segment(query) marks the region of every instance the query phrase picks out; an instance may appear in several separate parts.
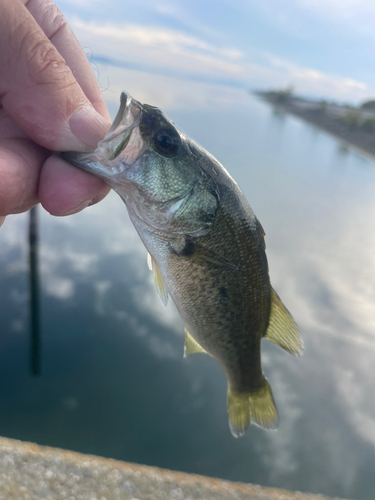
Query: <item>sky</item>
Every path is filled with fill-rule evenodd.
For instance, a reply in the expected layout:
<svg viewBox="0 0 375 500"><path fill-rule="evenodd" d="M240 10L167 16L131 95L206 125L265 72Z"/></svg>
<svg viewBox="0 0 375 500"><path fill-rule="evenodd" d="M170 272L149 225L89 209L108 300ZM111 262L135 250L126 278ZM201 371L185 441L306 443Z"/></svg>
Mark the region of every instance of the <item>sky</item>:
<svg viewBox="0 0 375 500"><path fill-rule="evenodd" d="M356 104L375 96L374 54L375 50L375 2L371 0L229 0L175 0L171 1L145 0L56 0L57 4L65 15L86 52L93 62L112 68L120 68L135 72L132 77L151 75L171 81L195 82L202 85L233 89L278 88L292 85L297 94L306 96Z"/></svg>

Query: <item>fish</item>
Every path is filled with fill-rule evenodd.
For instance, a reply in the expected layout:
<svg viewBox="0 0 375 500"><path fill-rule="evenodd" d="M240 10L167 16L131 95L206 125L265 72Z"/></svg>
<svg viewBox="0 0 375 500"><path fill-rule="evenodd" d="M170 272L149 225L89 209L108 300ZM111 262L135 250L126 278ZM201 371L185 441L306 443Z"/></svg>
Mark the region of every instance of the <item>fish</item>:
<svg viewBox="0 0 375 500"><path fill-rule="evenodd" d="M275 429L278 425L278 414L270 385L263 373L261 362L261 339L267 338L294 356L302 355L303 345L296 323L271 285L266 254L265 232L236 182L219 162L213 156L176 126L159 108L146 104L142 104L125 91L121 95L119 110L107 134L94 151L86 153L72 152L63 153L63 158L73 165L104 180L124 201L131 220L148 252L148 264L154 275L157 291L165 307L170 296L177 307L185 328L184 357L194 353L206 353L217 361L227 378L227 409L230 429L234 437L243 436L250 423L266 429Z"/></svg>

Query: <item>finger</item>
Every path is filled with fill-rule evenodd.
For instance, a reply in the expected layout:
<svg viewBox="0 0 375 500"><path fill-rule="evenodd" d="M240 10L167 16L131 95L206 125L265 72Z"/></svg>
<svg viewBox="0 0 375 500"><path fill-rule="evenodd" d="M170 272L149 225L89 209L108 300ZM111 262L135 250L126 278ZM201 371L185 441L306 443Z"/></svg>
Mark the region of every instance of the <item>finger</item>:
<svg viewBox="0 0 375 500"><path fill-rule="evenodd" d="M4 108L0 108L0 140L7 139L26 139L27 137L26 135L5 112Z"/></svg>
<svg viewBox="0 0 375 500"><path fill-rule="evenodd" d="M39 202L38 190L42 193L42 203L48 211L54 215L61 215L74 213L87 206L101 200L105 196L109 189L102 181L96 180L93 176L70 166L58 158L45 161L51 153L28 139L25 135L6 114L4 110L0 110L0 158L0 216L26 211Z"/></svg>
<svg viewBox="0 0 375 500"><path fill-rule="evenodd" d="M50 153L28 139L27 137L11 119L6 113L4 109L0 109L0 215L2 216L27 210L37 203L38 178L41 166L46 158Z"/></svg>
<svg viewBox="0 0 375 500"><path fill-rule="evenodd" d="M4 216L0 216L0 228L2 226L5 220L5 217Z"/></svg>
<svg viewBox="0 0 375 500"><path fill-rule="evenodd" d="M46 210L53 215L57 216L74 214L102 200L110 190L108 185L98 178L88 174L72 166L57 156L53 155L48 158L43 166L40 177L38 196L41 203Z"/></svg>
<svg viewBox="0 0 375 500"><path fill-rule="evenodd" d="M1 102L8 114L25 133L40 145L52 150L73 150L86 151L95 147L97 143L105 134L110 125L92 106L71 71L58 51L51 43L26 8L17 0L1 0L0 5L0 65L2 72L0 87Z"/></svg>
<svg viewBox="0 0 375 500"><path fill-rule="evenodd" d="M87 58L82 48L67 22L64 16L52 0L21 0L34 18L45 34L65 60L83 91L98 112L110 121L110 116L101 94L100 90Z"/></svg>
<svg viewBox="0 0 375 500"><path fill-rule="evenodd" d="M29 209L38 202L38 183L40 167L48 156L50 152L38 146L30 140L24 139L8 139L0 141L0 216L23 212Z"/></svg>

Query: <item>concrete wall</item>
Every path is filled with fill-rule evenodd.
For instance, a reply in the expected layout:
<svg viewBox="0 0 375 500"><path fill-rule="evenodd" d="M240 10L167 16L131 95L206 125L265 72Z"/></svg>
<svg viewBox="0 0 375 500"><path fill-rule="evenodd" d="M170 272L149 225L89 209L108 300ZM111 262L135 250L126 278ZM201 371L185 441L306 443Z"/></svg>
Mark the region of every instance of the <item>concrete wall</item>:
<svg viewBox="0 0 375 500"><path fill-rule="evenodd" d="M0 500L200 500L321 500L327 497L304 494L240 483L236 483L189 474L175 472L77 453L4 438L0 438Z"/></svg>

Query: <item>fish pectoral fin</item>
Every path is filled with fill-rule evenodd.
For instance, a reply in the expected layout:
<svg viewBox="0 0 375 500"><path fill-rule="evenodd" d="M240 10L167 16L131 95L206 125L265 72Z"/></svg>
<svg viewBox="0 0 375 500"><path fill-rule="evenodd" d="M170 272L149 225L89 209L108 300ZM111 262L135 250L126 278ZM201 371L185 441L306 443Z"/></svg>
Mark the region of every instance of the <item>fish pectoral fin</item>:
<svg viewBox="0 0 375 500"><path fill-rule="evenodd" d="M211 265L218 267L223 267L233 271L238 271L238 267L225 257L211 250L205 248L198 245L199 249L198 248L198 253L203 260Z"/></svg>
<svg viewBox="0 0 375 500"><path fill-rule="evenodd" d="M265 429L277 429L278 423L278 416L276 406L273 397L271 388L266 378L263 378L260 388L254 392L245 393L233 391L228 383L228 412L229 424L231 432L234 437L240 437L244 435L246 430L250 423L257 425Z"/></svg>
<svg viewBox="0 0 375 500"><path fill-rule="evenodd" d="M156 262L150 254L148 252L147 260L149 269L153 272L153 274L156 286L157 291L164 307L168 306L167 305L169 296L167 291L161 274Z"/></svg>
<svg viewBox="0 0 375 500"><path fill-rule="evenodd" d="M147 255L147 262L149 270L152 271L153 269L152 258L149 252Z"/></svg>
<svg viewBox="0 0 375 500"><path fill-rule="evenodd" d="M303 342L300 336L297 325L290 313L286 308L277 294L271 286L271 310L269 324L266 333L264 337L275 343L294 356L300 356L303 352Z"/></svg>
<svg viewBox="0 0 375 500"><path fill-rule="evenodd" d="M206 350L192 337L186 329L185 330L185 337L184 352L184 356L185 358L191 354L196 353L204 353L208 354Z"/></svg>
<svg viewBox="0 0 375 500"><path fill-rule="evenodd" d="M238 271L238 267L228 259L224 256L197 243L191 238L186 238L184 247L177 251L172 248L173 252L181 257L190 261L196 264L206 266L212 266L221 268L225 268L232 271Z"/></svg>

